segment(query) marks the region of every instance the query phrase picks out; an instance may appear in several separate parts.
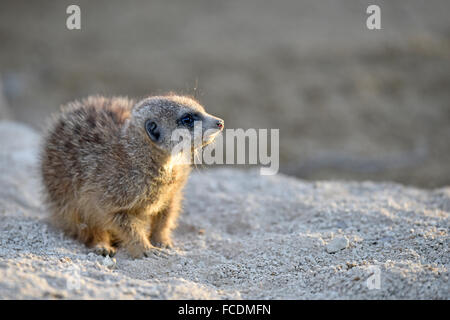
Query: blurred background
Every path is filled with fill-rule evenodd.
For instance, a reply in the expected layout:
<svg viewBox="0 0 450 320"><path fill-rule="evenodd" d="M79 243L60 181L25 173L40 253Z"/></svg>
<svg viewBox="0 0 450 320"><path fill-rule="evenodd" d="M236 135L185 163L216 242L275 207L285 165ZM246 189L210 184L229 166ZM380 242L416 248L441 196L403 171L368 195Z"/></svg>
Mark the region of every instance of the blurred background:
<svg viewBox="0 0 450 320"><path fill-rule="evenodd" d="M450 185L450 4L448 0L359 1L353 0L262 1L258 0L146 1L15 1L1 0L0 5L0 117L25 122L40 130L44 129L45 119L63 103L92 94L119 95L137 97L174 91L197 96L209 112L224 119L227 128L280 128L280 172L306 179L327 179L388 180L427 188ZM366 25L366 9L371 3L381 6L381 30L367 30ZM75 3L81 7L81 30L66 29L66 7Z"/></svg>

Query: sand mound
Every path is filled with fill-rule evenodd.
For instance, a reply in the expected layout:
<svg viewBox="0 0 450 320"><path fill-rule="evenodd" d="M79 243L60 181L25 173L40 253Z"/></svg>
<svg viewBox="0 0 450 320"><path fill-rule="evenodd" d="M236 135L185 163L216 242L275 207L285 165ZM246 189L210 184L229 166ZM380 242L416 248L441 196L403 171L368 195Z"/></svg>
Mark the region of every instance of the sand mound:
<svg viewBox="0 0 450 320"><path fill-rule="evenodd" d="M185 210L175 235L176 249L166 251L167 255L135 260L130 259L125 252L119 252L114 259L98 257L80 244L66 237L49 225L40 198L36 166L36 152L39 145L39 136L27 127L9 122L0 122L0 298L37 299L47 298L210 299L236 298L251 299L339 299L405 298L450 299L448 287L450 187L427 191L391 183L353 182L306 182L285 176L260 176L257 171L244 171L228 169L197 171L192 175L186 190Z"/></svg>

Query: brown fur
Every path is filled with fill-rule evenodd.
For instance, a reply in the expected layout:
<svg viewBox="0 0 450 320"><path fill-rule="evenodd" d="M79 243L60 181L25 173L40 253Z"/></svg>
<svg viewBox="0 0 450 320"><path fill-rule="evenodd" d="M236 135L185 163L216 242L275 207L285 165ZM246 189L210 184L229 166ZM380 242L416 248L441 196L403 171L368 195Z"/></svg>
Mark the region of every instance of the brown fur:
<svg viewBox="0 0 450 320"><path fill-rule="evenodd" d="M77 238L88 246L96 248L97 253L113 255L119 245L124 246L133 257L140 257L147 254L155 246L167 247L172 245L171 235L181 208L182 191L190 171L189 165L172 163L170 142L167 138L170 132L177 127L176 120L182 112L193 111L201 114L202 120L212 127L212 121L221 120L207 114L197 102L189 98L171 95L160 97L150 97L137 103L126 98L106 98L98 96L68 104L51 126L42 151L41 168L46 197L54 222L67 233ZM144 121L149 118L155 119L162 131L161 144L156 144L150 139L145 130Z"/></svg>

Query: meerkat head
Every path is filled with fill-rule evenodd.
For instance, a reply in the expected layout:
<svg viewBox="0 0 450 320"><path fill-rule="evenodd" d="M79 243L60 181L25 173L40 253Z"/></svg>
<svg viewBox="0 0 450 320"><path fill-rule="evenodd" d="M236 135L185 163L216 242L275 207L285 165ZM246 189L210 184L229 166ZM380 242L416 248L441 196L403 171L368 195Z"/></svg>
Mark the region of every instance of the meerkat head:
<svg viewBox="0 0 450 320"><path fill-rule="evenodd" d="M139 132L150 143L165 152L172 153L175 146L179 144L179 140L173 138L181 135L184 136L189 135L192 151L212 142L217 135L224 129L224 121L207 113L201 105L196 101L188 97L172 95L168 96L160 96L150 97L139 102L134 106L132 111L129 125L134 127L135 131Z"/></svg>

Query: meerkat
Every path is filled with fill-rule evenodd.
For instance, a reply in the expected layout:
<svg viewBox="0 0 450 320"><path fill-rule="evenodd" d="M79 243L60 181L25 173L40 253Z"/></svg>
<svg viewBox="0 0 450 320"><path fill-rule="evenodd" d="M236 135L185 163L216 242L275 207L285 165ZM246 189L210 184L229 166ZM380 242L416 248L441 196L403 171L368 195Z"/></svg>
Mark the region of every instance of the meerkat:
<svg viewBox="0 0 450 320"><path fill-rule="evenodd" d="M201 121L202 132L206 136L193 141L192 152L211 142L224 127L224 121L207 113L197 101L185 96L169 95L150 97L137 102L123 97L108 98L97 96L67 104L54 120L46 137L41 155L41 170L46 200L54 223L68 234L75 237L99 254L113 256L119 247L124 247L134 259L146 256L157 248L172 247L171 235L181 209L182 191L190 172L190 164L178 163L172 152L176 142L171 139L171 133L177 129L184 129L193 136L195 121Z"/></svg>

